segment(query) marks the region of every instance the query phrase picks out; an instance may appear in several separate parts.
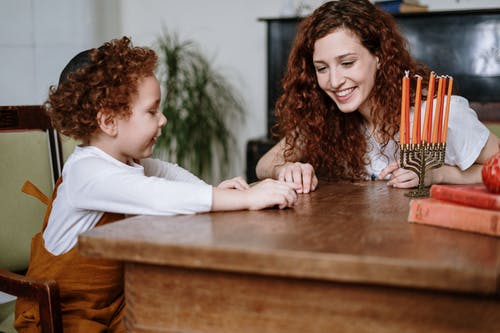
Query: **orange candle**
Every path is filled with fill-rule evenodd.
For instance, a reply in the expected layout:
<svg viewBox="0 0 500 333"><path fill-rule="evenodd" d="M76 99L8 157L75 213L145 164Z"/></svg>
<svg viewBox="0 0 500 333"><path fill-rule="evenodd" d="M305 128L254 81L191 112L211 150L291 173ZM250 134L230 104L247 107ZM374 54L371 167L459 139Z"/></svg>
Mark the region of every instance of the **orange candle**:
<svg viewBox="0 0 500 333"><path fill-rule="evenodd" d="M405 143L409 144L411 142L410 137L411 133L410 130L410 117L409 113L410 109L410 86L409 71L406 71L406 75L405 76L407 83L405 89L406 87L405 94L406 95L405 102Z"/></svg>
<svg viewBox="0 0 500 333"><path fill-rule="evenodd" d="M444 113L445 101L444 101L446 93L446 87L447 77L443 75L443 82L442 86L440 90L441 91L440 96L439 120L438 132L437 141L439 143L443 142L442 137L443 127L444 127L443 123Z"/></svg>
<svg viewBox="0 0 500 333"><path fill-rule="evenodd" d="M446 107L445 111L443 128L442 139L442 143L446 143L447 136L448 122L450 107L450 103L452 91L453 81L453 77L449 77L448 82L448 88L446 100Z"/></svg>
<svg viewBox="0 0 500 333"><path fill-rule="evenodd" d="M431 143L437 143L438 141L438 135L440 134L441 130L441 128L440 130L442 118L441 119L440 116L442 108L442 103L441 99L443 92L442 88L443 86L443 76L440 76L438 80L437 96L436 101L436 110L435 110L433 127ZM439 138L441 138L440 135Z"/></svg>
<svg viewBox="0 0 500 333"><path fill-rule="evenodd" d="M417 82L415 96L414 112L413 123L412 138L412 142L413 144L417 144L421 143L421 128L420 121L421 115L420 117L421 111L421 89L422 77L417 75Z"/></svg>
<svg viewBox="0 0 500 333"><path fill-rule="evenodd" d="M406 93L407 89L407 86L409 86L409 80L408 73L406 73L402 80L402 93L401 108L401 112L400 133L400 144L404 144L407 143L406 140L406 113L407 97Z"/></svg>
<svg viewBox="0 0 500 333"><path fill-rule="evenodd" d="M427 94L427 98L426 107L424 118L424 124L423 129L422 140L426 142L430 142L431 127L432 119L433 102L434 88L434 82L435 78L434 76L434 72L431 72L429 79Z"/></svg>

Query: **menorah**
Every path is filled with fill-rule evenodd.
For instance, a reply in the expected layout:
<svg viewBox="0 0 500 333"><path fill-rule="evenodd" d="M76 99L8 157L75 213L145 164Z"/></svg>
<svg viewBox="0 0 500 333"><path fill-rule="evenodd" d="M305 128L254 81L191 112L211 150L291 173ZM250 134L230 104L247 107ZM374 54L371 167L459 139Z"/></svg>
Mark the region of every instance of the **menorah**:
<svg viewBox="0 0 500 333"><path fill-rule="evenodd" d="M419 144L405 144L400 146L400 163L403 168L413 171L418 175L419 179L418 187L416 189L405 194L410 197L420 197L429 196L429 187L425 186L425 176L427 171L431 169L440 167L444 164L446 144L442 143L435 144L431 143L421 143Z"/></svg>
<svg viewBox="0 0 500 333"><path fill-rule="evenodd" d="M423 126L420 125L421 121L421 95L422 77L416 75L416 80L414 112L412 131L410 136L410 118L409 114L410 106L410 81L409 72L406 71L402 84L401 124L400 127L400 167L416 172L419 182L416 189L405 194L411 197L420 197L429 196L429 187L425 185L425 177L427 172L433 168L437 168L443 165L445 160L446 142L451 95L453 82L453 78L449 76L437 76L431 71L427 92L427 99ZM434 111L433 105L434 103L434 93L436 79L438 83L436 91L436 106ZM445 94L447 86L446 103L446 108L444 107L445 103Z"/></svg>

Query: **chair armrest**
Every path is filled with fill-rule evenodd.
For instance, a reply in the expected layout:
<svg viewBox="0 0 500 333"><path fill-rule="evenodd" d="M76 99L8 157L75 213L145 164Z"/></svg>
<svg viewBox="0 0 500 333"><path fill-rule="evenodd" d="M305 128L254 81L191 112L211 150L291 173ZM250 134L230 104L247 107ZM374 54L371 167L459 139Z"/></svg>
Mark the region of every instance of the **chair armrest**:
<svg viewBox="0 0 500 333"><path fill-rule="evenodd" d="M42 328L42 332L57 333L62 333L62 328L61 309L59 293L59 288L57 282L53 280L40 279L28 277L4 269L0 269L0 291L19 297L34 299L39 304L40 322Z"/></svg>

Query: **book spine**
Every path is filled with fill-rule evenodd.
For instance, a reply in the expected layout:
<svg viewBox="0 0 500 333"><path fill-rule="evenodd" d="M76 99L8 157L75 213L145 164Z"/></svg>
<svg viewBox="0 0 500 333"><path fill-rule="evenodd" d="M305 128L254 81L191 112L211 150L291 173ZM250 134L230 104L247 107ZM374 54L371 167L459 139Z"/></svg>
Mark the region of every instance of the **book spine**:
<svg viewBox="0 0 500 333"><path fill-rule="evenodd" d="M430 189L430 196L434 198L457 203L465 205L488 209L500 210L500 196L497 197L492 195L478 191L447 187L445 186L434 185Z"/></svg>
<svg viewBox="0 0 500 333"><path fill-rule="evenodd" d="M380 2L374 3L383 10L387 12L392 14L399 13L400 11L400 9L401 1L382 1L384 2Z"/></svg>
<svg viewBox="0 0 500 333"><path fill-rule="evenodd" d="M414 199L410 201L410 207L408 219L409 222L425 224L448 228L480 233L489 235L500 236L500 213L496 211L482 209L443 202L432 198L425 199Z"/></svg>

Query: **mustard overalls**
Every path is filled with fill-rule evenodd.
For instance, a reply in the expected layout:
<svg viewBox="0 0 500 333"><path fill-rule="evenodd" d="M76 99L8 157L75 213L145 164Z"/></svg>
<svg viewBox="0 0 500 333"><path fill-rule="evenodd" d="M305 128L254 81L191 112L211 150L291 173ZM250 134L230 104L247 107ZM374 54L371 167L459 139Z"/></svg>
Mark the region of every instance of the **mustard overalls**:
<svg viewBox="0 0 500 333"><path fill-rule="evenodd" d="M125 303L123 289L123 268L121 263L113 260L91 258L80 255L76 246L67 253L55 256L46 250L42 234L47 225L51 210L53 201L56 197L58 187L62 181L61 177L57 182L50 200L32 184L28 182L23 186L23 191L38 198L47 205L42 230L33 237L31 244L31 254L27 276L54 280L58 283L60 291L61 309L63 329L65 333L80 332L84 333L105 332L125 332L122 322ZM34 302L24 298L19 298L16 303L16 309L14 326L20 332L41 332L39 321L38 305ZM97 226L113 222L124 218L123 214L104 213Z"/></svg>

